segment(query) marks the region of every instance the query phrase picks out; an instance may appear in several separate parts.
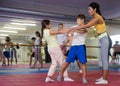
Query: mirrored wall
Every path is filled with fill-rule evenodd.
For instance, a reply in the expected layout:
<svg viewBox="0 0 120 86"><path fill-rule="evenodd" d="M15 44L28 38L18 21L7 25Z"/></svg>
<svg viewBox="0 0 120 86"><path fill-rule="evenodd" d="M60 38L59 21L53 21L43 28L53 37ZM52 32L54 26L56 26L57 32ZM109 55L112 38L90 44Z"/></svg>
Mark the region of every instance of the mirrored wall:
<svg viewBox="0 0 120 86"><path fill-rule="evenodd" d="M35 31L41 31L41 21L39 21L43 19L36 20L28 19L13 18L1 17L0 18L0 37L1 49L0 49L2 53L2 51L3 45L1 44L5 44L5 37L8 36L12 39L11 40L15 46L13 47L15 47L17 51L17 56L19 64L20 63L28 63L30 58L32 46L30 45L33 44L31 40L32 37L35 37ZM88 29L88 34L86 39L87 53L88 58L97 58L98 56L98 50L99 48L98 43L98 39L96 31L94 28L95 27L92 27ZM113 24L111 20L111 22L106 21L107 25L107 30L112 40L112 45L116 44L115 43L115 41L119 41L120 43L120 23L118 22L113 22ZM74 22L66 21L51 20L52 24L52 28L54 29L58 29L58 25L59 23L63 23L65 28L68 28L74 25L75 25L75 20ZM45 47L46 46L42 46L42 56L45 62L46 57L45 59ZM18 44L20 48L18 50L16 47L17 43ZM43 38L43 45L44 45L45 42ZM112 47L111 49L111 54L112 52Z"/></svg>

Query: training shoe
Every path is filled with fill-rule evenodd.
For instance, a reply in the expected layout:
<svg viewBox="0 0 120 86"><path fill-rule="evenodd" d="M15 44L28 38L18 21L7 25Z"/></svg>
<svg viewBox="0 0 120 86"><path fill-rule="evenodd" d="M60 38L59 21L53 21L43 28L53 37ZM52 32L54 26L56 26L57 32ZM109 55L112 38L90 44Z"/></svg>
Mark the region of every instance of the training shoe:
<svg viewBox="0 0 120 86"><path fill-rule="evenodd" d="M83 84L87 84L88 82L86 78L83 78L82 81Z"/></svg>
<svg viewBox="0 0 120 86"><path fill-rule="evenodd" d="M96 81L100 81L103 80L103 77L98 78L100 79L96 79Z"/></svg>
<svg viewBox="0 0 120 86"><path fill-rule="evenodd" d="M74 81L74 80L68 77L66 77L65 76L64 81Z"/></svg>
<svg viewBox="0 0 120 86"><path fill-rule="evenodd" d="M58 75L57 80L58 81L62 81L62 75Z"/></svg>
<svg viewBox="0 0 120 86"><path fill-rule="evenodd" d="M80 68L79 72L82 73L82 70Z"/></svg>
<svg viewBox="0 0 120 86"><path fill-rule="evenodd" d="M97 82L94 83L96 84L108 84L108 81L103 79L104 80L101 80Z"/></svg>
<svg viewBox="0 0 120 86"><path fill-rule="evenodd" d="M54 80L48 77L45 79L45 82L53 82Z"/></svg>

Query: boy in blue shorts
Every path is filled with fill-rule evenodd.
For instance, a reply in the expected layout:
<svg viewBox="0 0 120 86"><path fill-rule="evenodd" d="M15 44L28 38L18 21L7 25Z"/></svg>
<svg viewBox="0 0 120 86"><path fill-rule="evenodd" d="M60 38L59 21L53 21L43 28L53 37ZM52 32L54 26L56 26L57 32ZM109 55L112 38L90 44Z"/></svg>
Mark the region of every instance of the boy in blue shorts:
<svg viewBox="0 0 120 86"><path fill-rule="evenodd" d="M70 50L68 54L68 56L65 62L63 63L62 68L57 78L57 81L62 81L62 77L64 72L71 62L74 62L76 59L77 57L82 66L82 68L83 76L82 81L85 85L87 83L86 74L86 61L87 63L86 54L86 49L85 45L86 33L87 31L85 29L81 30L83 29L79 30L72 30L73 34L73 37L71 46ZM77 25L73 26L72 28L76 27L77 26L84 25L85 23L84 24L85 20L85 15L81 14L80 13L77 17L77 21L76 19Z"/></svg>

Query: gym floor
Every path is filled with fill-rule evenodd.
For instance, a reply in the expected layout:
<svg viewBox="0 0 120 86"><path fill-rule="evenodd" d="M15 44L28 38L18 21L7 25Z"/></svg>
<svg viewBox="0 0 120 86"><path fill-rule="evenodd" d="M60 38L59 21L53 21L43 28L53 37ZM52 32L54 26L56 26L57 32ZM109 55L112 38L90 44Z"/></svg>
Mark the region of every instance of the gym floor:
<svg viewBox="0 0 120 86"><path fill-rule="evenodd" d="M29 65L27 64L21 64L9 66L4 67L0 67L0 86L61 86L59 85L66 86L84 86L84 83L83 85L81 80L82 75L83 74L79 73L79 69L76 64L77 63L71 63L68 69L69 75L69 76L76 81L72 82L59 82L55 81L55 82L46 83L44 82L47 75L48 70L50 65L50 63L46 63L43 68L39 69L37 68L33 69L29 68ZM97 62L94 60L89 60L87 64L87 74L88 84L85 85L88 86L98 86L93 83L95 83L95 79L99 78L101 75L101 67L100 69L97 65ZM110 69L108 77L109 82L110 83L104 86L119 86L120 82L119 79L120 81L120 65L116 63L110 63ZM58 67L54 76L53 76L56 81L56 78L58 74L58 72L60 68ZM39 66L38 64L37 67ZM104 85L99 85L102 86Z"/></svg>

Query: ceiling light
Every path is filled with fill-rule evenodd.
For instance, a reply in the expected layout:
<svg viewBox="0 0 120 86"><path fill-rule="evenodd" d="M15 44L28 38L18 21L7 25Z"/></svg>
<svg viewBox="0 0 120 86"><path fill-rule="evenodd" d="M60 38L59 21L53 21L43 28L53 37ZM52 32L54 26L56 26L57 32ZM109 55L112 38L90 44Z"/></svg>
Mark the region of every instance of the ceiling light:
<svg viewBox="0 0 120 86"><path fill-rule="evenodd" d="M10 23L16 25L21 25L32 26L36 26L36 24L32 23Z"/></svg>
<svg viewBox="0 0 120 86"><path fill-rule="evenodd" d="M24 19L11 19L11 22L16 23L29 23L36 24L37 22L36 21L32 19L33 20L29 19L30 20Z"/></svg>
<svg viewBox="0 0 120 86"><path fill-rule="evenodd" d="M10 29L21 30L26 30L26 28L21 28L13 27L9 27L5 26L7 27L2 27L5 28Z"/></svg>
<svg viewBox="0 0 120 86"><path fill-rule="evenodd" d="M7 34L0 34L0 36L10 36Z"/></svg>
<svg viewBox="0 0 120 86"><path fill-rule="evenodd" d="M0 30L0 32L12 33L19 33L17 31L13 31L5 30Z"/></svg>

